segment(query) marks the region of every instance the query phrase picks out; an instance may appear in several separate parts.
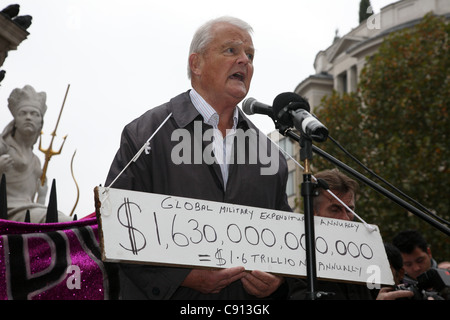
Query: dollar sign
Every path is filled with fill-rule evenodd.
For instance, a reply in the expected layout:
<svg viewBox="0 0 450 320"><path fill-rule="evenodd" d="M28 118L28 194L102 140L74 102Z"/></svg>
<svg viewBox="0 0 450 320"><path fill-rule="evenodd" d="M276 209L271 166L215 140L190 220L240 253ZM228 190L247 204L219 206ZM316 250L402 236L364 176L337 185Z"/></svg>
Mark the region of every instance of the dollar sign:
<svg viewBox="0 0 450 320"><path fill-rule="evenodd" d="M218 261L217 266L222 266L226 264L226 260L222 257L222 249L217 249L216 254L215 252L215 257Z"/></svg>
<svg viewBox="0 0 450 320"><path fill-rule="evenodd" d="M126 247L120 243L119 243L122 248L126 250L130 251L135 255L146 246L146 241L145 237L142 232L135 228L133 225L132 213L131 206L132 205L136 206L139 210L140 213L141 211L140 207L135 203L129 201L129 198L125 198L123 204L119 208L117 212L117 216L119 223L128 229L128 233L130 242L131 249ZM142 240L140 241L142 244L139 248L137 245L138 241L136 239L136 233L139 234ZM126 223L122 222L121 217L125 217Z"/></svg>

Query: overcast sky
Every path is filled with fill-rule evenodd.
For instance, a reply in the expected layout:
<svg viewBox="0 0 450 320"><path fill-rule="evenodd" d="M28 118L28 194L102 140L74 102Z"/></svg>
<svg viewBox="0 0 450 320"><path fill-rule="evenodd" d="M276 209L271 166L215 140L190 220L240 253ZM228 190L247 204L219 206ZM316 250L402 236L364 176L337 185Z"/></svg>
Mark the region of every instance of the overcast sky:
<svg viewBox="0 0 450 320"><path fill-rule="evenodd" d="M191 88L186 75L188 50L194 31L207 20L224 15L232 15L247 21L254 29L253 41L256 48L253 82L248 96L268 104L280 93L294 90L299 83L314 72L313 64L316 54L331 45L337 28L341 36L358 26L359 0L229 0L225 1L207 0L174 1L132 0L15 0L5 1L1 0L0 9L14 3L21 4L20 15L31 15L33 19L28 38L21 43L16 51L11 51L1 69L8 72L0 87L0 131L13 119L7 107L7 99L12 90L29 84L37 90L46 92L48 109L44 119L43 148L48 147L68 84L70 89L54 143L54 150L58 149L64 135L68 135L62 154L51 158L47 174L50 189L51 180L56 178L59 210L69 214L76 201L76 188L70 173L70 162L75 150L74 171L81 193L76 212L79 218L94 212L94 187L104 183L110 165L119 145L121 131L125 125L149 109L166 102L172 97ZM265 134L275 129L269 117L254 115L251 119ZM374 12L379 13L381 8L397 1L389 0L371 0ZM35 145L35 151L43 164L44 156Z"/></svg>

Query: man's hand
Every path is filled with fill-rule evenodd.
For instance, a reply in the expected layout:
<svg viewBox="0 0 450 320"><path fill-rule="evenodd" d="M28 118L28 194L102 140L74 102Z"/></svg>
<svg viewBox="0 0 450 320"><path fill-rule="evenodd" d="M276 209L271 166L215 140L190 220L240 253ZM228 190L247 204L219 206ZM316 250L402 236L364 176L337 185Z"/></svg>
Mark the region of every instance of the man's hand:
<svg viewBox="0 0 450 320"><path fill-rule="evenodd" d="M415 294L411 291L405 290L402 290L394 291L393 288L388 287L384 287L380 289L380 290L376 300L393 300L401 298L410 298Z"/></svg>
<svg viewBox="0 0 450 320"><path fill-rule="evenodd" d="M255 296L258 298L264 298L269 296L277 290L284 281L282 277L278 276L268 273L256 270L255 270L250 273L247 273L245 277L241 279L245 290L250 294Z"/></svg>
<svg viewBox="0 0 450 320"><path fill-rule="evenodd" d="M234 267L232 268L216 270L210 270L194 269L190 272L181 285L198 291L205 294L213 293L217 293L227 286L233 282L238 280L246 276L245 269L244 267Z"/></svg>

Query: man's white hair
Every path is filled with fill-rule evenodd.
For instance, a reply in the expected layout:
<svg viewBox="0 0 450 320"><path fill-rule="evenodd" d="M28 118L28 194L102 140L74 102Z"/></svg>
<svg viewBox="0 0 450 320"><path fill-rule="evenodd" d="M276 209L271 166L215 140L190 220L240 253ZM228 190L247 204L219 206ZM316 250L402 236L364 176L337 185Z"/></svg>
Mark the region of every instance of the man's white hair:
<svg viewBox="0 0 450 320"><path fill-rule="evenodd" d="M219 23L227 23L235 26L251 34L253 31L252 27L249 24L242 20L234 17L226 16L217 18L208 21L198 28L194 35L191 43L189 52L189 56L193 53L204 53L208 45L212 40L213 35L211 31L213 26ZM188 62L188 78L191 79L191 70Z"/></svg>

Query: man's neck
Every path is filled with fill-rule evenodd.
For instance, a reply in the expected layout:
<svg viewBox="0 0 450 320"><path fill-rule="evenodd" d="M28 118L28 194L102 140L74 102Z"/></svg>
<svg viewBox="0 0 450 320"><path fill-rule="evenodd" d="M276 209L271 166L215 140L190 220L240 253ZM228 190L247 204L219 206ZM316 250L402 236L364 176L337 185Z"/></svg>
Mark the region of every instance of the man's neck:
<svg viewBox="0 0 450 320"><path fill-rule="evenodd" d="M216 111L219 116L218 128L221 132L224 137L226 136L226 131L233 128L234 123L233 119L236 106L237 105L229 103L227 104L222 102L217 99L212 98L201 90L196 88L193 86L194 90Z"/></svg>

